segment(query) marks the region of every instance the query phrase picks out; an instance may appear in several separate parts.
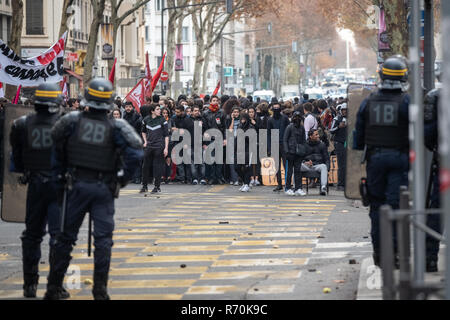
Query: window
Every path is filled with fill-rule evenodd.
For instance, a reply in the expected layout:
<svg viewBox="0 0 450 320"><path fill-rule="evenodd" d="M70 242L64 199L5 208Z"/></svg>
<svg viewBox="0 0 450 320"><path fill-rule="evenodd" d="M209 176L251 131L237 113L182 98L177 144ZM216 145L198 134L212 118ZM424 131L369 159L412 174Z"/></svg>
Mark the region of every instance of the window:
<svg viewBox="0 0 450 320"><path fill-rule="evenodd" d="M182 42L189 42L189 27L183 27L182 30Z"/></svg>
<svg viewBox="0 0 450 320"><path fill-rule="evenodd" d="M156 7L156 11L161 11L161 6L164 6L164 8L168 6L165 6L165 2L164 1L166 0L156 0L155 3Z"/></svg>
<svg viewBox="0 0 450 320"><path fill-rule="evenodd" d="M190 65L190 57L185 57L187 56L183 57L183 60L184 72L191 72Z"/></svg>
<svg viewBox="0 0 450 320"><path fill-rule="evenodd" d="M7 7L8 6L10 5L10 0L6 0L5 2Z"/></svg>
<svg viewBox="0 0 450 320"><path fill-rule="evenodd" d="M30 35L44 35L43 18L43 0L26 0L26 33Z"/></svg>
<svg viewBox="0 0 450 320"><path fill-rule="evenodd" d="M8 16L6 19L6 23L7 37L7 38L8 43L11 39L11 30L12 18Z"/></svg>
<svg viewBox="0 0 450 320"><path fill-rule="evenodd" d="M145 38L146 42L149 42L150 41L149 36L149 26L145 26Z"/></svg>

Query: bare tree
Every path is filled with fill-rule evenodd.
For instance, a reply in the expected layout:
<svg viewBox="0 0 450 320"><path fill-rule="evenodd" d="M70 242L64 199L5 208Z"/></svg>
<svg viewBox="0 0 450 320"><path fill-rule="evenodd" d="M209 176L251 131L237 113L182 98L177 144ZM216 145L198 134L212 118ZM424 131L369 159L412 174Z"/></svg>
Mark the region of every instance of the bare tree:
<svg viewBox="0 0 450 320"><path fill-rule="evenodd" d="M138 10L143 6L151 0L136 0L130 9L126 10L123 14L119 15L119 11L124 1L125 0L109 0L111 5L111 20L113 36L113 49L115 53L116 46L118 29L125 19ZM114 59L110 59L112 60L108 60L108 74L111 70L113 65Z"/></svg>
<svg viewBox="0 0 450 320"><path fill-rule="evenodd" d="M103 14L105 6L105 0L91 0L91 4L93 8L93 19L90 30L89 37L88 45L85 60L83 80L85 86L91 80L92 76L92 71L94 63L95 53L98 37L98 33L100 25L103 20Z"/></svg>
<svg viewBox="0 0 450 320"><path fill-rule="evenodd" d="M61 17L61 21L59 33L59 39L68 29L67 21L74 13L74 11L67 12L68 8L73 4L74 0L64 0L62 12Z"/></svg>
<svg viewBox="0 0 450 320"><path fill-rule="evenodd" d="M21 38L23 22L23 0L12 0L12 14L11 33L9 42L8 46L18 54L20 55L21 49ZM9 100L13 99L16 92L16 86L6 85L5 91L5 95Z"/></svg>
<svg viewBox="0 0 450 320"><path fill-rule="evenodd" d="M173 9L169 11L169 18L167 30L167 53L165 65L165 70L169 73L169 78L167 88L167 92L171 92L171 83L173 78L174 70L175 55L176 37L177 23L178 19L184 20L184 19L188 14L185 10L181 9ZM167 0L168 7L182 6L187 4L188 0L177 0L179 1L171 0Z"/></svg>

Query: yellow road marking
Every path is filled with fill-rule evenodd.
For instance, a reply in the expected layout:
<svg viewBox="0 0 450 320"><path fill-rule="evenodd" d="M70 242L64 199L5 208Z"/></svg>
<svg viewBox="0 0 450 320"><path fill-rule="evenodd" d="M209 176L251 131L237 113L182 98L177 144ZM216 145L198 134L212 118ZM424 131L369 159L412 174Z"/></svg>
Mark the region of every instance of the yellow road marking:
<svg viewBox="0 0 450 320"><path fill-rule="evenodd" d="M228 246L229 245L212 245L208 246L202 245L198 245L200 246L177 246L173 247L165 246L154 246L145 248L142 252L150 252L154 253L165 252L182 252L203 251L221 251L225 250Z"/></svg>
<svg viewBox="0 0 450 320"><path fill-rule="evenodd" d="M220 255L180 255L176 256L151 256L133 257L126 260L126 263L141 263L162 262L184 262L207 261L213 261L219 258Z"/></svg>
<svg viewBox="0 0 450 320"><path fill-rule="evenodd" d="M212 238L206 237L200 237L198 238L162 238L157 240L156 243L161 243L188 242L229 242L233 241L233 239L238 237L224 237L216 238L210 237Z"/></svg>
<svg viewBox="0 0 450 320"><path fill-rule="evenodd" d="M217 222L213 225L185 225L179 229L182 230L187 230L185 229L194 230L201 230L206 229L211 230L209 229L215 230L225 229L223 230L231 229L242 229L238 227L245 227L253 225L251 223L247 224L233 225L228 224L224 224L218 225Z"/></svg>
<svg viewBox="0 0 450 320"><path fill-rule="evenodd" d="M270 259L269 257L265 259L244 259L222 260L216 260L212 265L212 267L217 267L252 266L265 266L286 265L305 265L307 258L282 258L284 259L276 258Z"/></svg>
<svg viewBox="0 0 450 320"><path fill-rule="evenodd" d="M224 294L228 292L237 291L244 291L248 289L246 287L230 286L195 286L190 288L185 294ZM294 289L294 285L275 285L267 286L261 285L257 287L259 291L252 291L252 294L268 294L287 293L291 293Z"/></svg>
<svg viewBox="0 0 450 320"><path fill-rule="evenodd" d="M113 268L108 275L112 276L131 275L129 274L138 275L161 275L168 274L166 275L177 274L200 274L206 272L209 268L205 266L201 267L191 266L186 266L185 268L181 268L179 266L175 267L156 267L134 268Z"/></svg>
<svg viewBox="0 0 450 320"><path fill-rule="evenodd" d="M165 279L161 280L111 280L107 283L109 288L159 288L180 287L189 287L198 280L196 279L191 279L187 280L183 279Z"/></svg>
<svg viewBox="0 0 450 320"><path fill-rule="evenodd" d="M314 248L275 248L259 249L255 249L251 248L253 249L229 249L224 252L221 256L237 255L251 255L255 254L257 255L262 254L260 255L282 254L302 254L311 253L313 249Z"/></svg>
<svg viewBox="0 0 450 320"><path fill-rule="evenodd" d="M232 242L232 246L244 246L263 245L294 245L311 244L315 244L319 241L317 240L297 240L291 239L293 240L258 240L240 241L242 240Z"/></svg>
<svg viewBox="0 0 450 320"><path fill-rule="evenodd" d="M170 235L179 236L205 236L212 235L210 236L219 235L228 235L232 236L235 235L239 235L245 228L236 228L233 230L227 230L223 231L223 230L202 231L174 231L170 233Z"/></svg>
<svg viewBox="0 0 450 320"><path fill-rule="evenodd" d="M254 233L251 235L246 234L239 236L242 238L261 238L261 237L265 238L270 237L270 238L281 237L302 237L307 236L316 237L320 235L320 233L313 233L315 232L307 233L303 233L295 232L289 233L285 232L287 233Z"/></svg>
<svg viewBox="0 0 450 320"><path fill-rule="evenodd" d="M137 254L135 253L137 252L114 252L114 250L112 250L112 259L127 258L129 258ZM87 252L84 253L78 253L72 254L72 258L75 259L91 259L93 258L93 254L92 253L90 258L87 254Z"/></svg>

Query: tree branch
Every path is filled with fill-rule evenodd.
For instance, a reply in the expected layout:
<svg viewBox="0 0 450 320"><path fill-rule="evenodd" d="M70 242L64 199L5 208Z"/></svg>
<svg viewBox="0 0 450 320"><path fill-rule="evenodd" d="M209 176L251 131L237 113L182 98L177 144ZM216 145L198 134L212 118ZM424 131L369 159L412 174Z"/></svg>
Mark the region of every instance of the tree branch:
<svg viewBox="0 0 450 320"><path fill-rule="evenodd" d="M139 0L139 2L135 3L135 4L132 8L125 12L122 16L118 17L118 25L120 25L123 21L126 18L131 14L149 2L151 1L149 0ZM120 0L120 2L119 3L123 1L124 0ZM117 12L119 7L119 5L117 8Z"/></svg>

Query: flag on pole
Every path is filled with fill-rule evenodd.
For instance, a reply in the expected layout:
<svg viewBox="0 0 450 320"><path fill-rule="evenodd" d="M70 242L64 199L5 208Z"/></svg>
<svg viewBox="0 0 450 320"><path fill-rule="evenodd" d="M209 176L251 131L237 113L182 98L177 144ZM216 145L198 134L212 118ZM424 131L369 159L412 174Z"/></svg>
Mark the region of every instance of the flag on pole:
<svg viewBox="0 0 450 320"><path fill-rule="evenodd" d="M217 95L221 85L221 81L219 80L217 85L212 95Z"/></svg>
<svg viewBox="0 0 450 320"><path fill-rule="evenodd" d="M109 82L110 80L112 84L114 84L115 76L115 69L117 58L115 58L114 63L109 76Z"/></svg>
<svg viewBox="0 0 450 320"><path fill-rule="evenodd" d="M145 84L145 97L151 97L152 93L151 87L152 79L151 71L148 58L148 52L146 52L146 58L145 75L146 79Z"/></svg>
<svg viewBox="0 0 450 320"><path fill-rule="evenodd" d="M127 95L125 99L133 104L134 108L139 112L141 107L145 102L145 95L144 97L145 92L144 79L141 79L137 84Z"/></svg>
<svg viewBox="0 0 450 320"><path fill-rule="evenodd" d="M20 92L22 87L20 84L17 90L16 95L13 101L13 104L17 104L19 100Z"/></svg>
<svg viewBox="0 0 450 320"><path fill-rule="evenodd" d="M158 82L161 76L161 74L163 70L164 65L164 61L166 54L167 53L165 53L162 58L161 64L160 65L156 73L151 82L151 87L152 93L154 89L155 89Z"/></svg>
<svg viewBox="0 0 450 320"><path fill-rule="evenodd" d="M4 97L4 93L3 84L4 83L0 82L0 98L3 98Z"/></svg>

